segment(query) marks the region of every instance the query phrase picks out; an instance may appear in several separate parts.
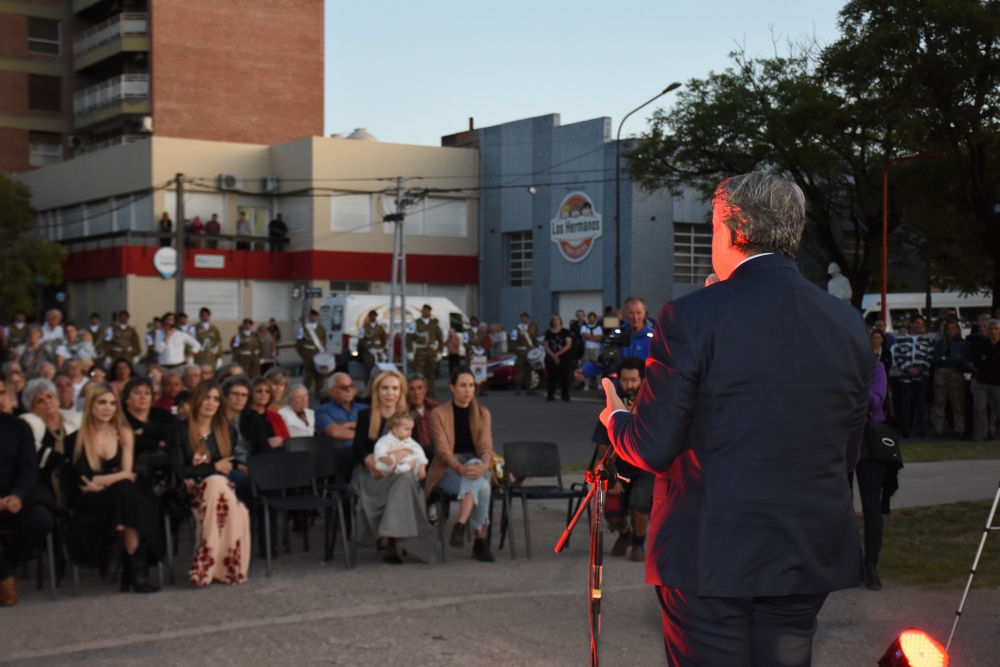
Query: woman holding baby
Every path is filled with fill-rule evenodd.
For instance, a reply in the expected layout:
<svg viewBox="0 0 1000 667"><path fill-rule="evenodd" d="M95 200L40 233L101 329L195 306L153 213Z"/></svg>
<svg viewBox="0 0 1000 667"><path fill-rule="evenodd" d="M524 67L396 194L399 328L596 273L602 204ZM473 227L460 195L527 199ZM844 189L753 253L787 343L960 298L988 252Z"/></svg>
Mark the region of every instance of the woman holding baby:
<svg viewBox="0 0 1000 667"><path fill-rule="evenodd" d="M418 463L416 473L410 468L397 474L394 463L378 460L375 455L376 443L388 433L391 418L406 412L406 379L396 370L388 370L380 373L372 382L370 396L371 407L358 413L353 450L359 464L355 471L353 482L360 496L359 538L363 542L377 541L378 546L383 549L383 559L388 563L401 564L403 552L407 552L428 563L433 558L435 539L433 529L427 518L425 500L420 484L422 464Z"/></svg>

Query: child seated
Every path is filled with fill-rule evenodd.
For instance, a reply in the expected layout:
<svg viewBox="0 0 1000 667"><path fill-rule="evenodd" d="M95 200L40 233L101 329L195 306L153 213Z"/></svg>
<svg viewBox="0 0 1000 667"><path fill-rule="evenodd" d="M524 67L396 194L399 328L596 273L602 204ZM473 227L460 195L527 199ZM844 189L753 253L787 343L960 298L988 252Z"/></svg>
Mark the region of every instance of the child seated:
<svg viewBox="0 0 1000 667"><path fill-rule="evenodd" d="M375 444L374 453L376 469L384 475L394 473L398 475L411 472L419 479L424 479L428 460L422 447L411 437L414 426L414 420L407 414L398 414L388 420L389 433L381 437Z"/></svg>

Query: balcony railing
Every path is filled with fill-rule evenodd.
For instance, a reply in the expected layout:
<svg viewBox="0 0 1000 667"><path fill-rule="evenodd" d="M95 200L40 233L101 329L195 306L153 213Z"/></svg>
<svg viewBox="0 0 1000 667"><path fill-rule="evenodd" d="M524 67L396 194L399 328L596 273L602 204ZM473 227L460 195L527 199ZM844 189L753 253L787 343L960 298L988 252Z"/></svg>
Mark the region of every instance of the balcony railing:
<svg viewBox="0 0 1000 667"><path fill-rule="evenodd" d="M90 87L77 92L74 96L74 113L79 115L100 107L127 100L142 99L150 99L150 78L148 74L127 74L112 78Z"/></svg>
<svg viewBox="0 0 1000 667"><path fill-rule="evenodd" d="M80 33L74 41L74 56L79 57L90 51L110 42L129 36L149 37L149 17L147 13L121 13Z"/></svg>
<svg viewBox="0 0 1000 667"><path fill-rule="evenodd" d="M138 141L145 140L148 136L139 134L127 134L79 147L75 149L75 156L79 156L88 153L119 145L134 143Z"/></svg>

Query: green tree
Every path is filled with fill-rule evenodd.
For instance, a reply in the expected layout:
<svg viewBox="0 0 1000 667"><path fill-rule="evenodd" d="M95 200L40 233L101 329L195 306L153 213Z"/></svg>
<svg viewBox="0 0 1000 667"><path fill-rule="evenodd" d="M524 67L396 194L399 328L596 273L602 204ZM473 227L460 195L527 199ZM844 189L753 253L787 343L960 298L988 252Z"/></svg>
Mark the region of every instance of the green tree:
<svg viewBox="0 0 1000 667"><path fill-rule="evenodd" d="M690 80L671 110L655 112L649 132L640 138L630 156L629 172L647 188L666 186L677 192L683 186L697 187L707 197L721 178L752 169L777 172L797 182L808 199L808 221L802 251L825 271L827 263L835 260L852 283L855 303L859 304L879 261L881 242L881 171L884 161L898 152L894 129L875 114L870 103L861 99L848 104L821 72L815 45L790 45L790 55L756 59L739 50L730 55L733 65L720 74L712 73L705 80ZM895 215L890 226L899 224Z"/></svg>
<svg viewBox="0 0 1000 667"><path fill-rule="evenodd" d="M828 47L792 46L788 57L753 59L740 50L732 54L732 68L689 83L673 110L656 112L649 131L631 153L630 173L647 187L696 186L708 195L715 182L728 175L751 169L771 170L797 181L809 201L809 219L802 251L822 264L836 260L852 283L856 304L880 271L882 170L891 158L945 152L945 159L899 165L892 169L889 230L890 261L921 269L937 287L992 291L995 306L1000 307L1000 202L1000 0L850 0L840 14L841 37Z"/></svg>
<svg viewBox="0 0 1000 667"><path fill-rule="evenodd" d="M1000 136L1000 0L850 0L839 15L842 37L823 52L823 69L848 99L866 98L879 101L880 113L897 118L899 141L914 153L945 151L947 158L919 170L909 170L902 180L906 185L906 223L940 286L955 286L967 291L992 290L994 307L1000 307Z"/></svg>
<svg viewBox="0 0 1000 667"><path fill-rule="evenodd" d="M7 175L0 173L0 307L6 318L19 309L31 314L35 309L35 293L36 275L46 285L56 285L62 283L62 264L66 255L65 251L57 245L33 235L34 212L30 205L30 192L28 187L14 181Z"/></svg>

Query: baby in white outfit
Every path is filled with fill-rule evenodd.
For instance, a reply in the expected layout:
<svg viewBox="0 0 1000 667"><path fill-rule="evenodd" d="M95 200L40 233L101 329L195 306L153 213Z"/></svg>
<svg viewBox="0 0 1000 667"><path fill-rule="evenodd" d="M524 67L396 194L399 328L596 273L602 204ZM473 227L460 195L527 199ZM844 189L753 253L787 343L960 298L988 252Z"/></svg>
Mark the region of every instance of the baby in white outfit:
<svg viewBox="0 0 1000 667"><path fill-rule="evenodd" d="M412 472L419 479L424 479L428 460L422 447L411 437L414 426L414 421L409 415L399 414L390 418L388 422L389 433L381 437L376 443L374 449L375 466L377 470L383 474L394 473L398 475Z"/></svg>

